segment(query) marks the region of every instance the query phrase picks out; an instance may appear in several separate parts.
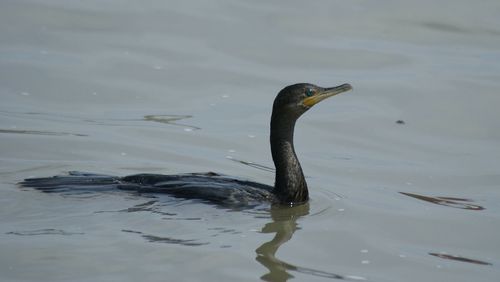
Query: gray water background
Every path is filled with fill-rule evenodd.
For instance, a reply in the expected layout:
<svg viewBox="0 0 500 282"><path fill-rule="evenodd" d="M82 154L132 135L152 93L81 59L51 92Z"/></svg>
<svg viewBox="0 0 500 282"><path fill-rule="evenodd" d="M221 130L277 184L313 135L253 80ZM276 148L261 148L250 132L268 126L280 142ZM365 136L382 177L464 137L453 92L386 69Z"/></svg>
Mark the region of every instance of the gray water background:
<svg viewBox="0 0 500 282"><path fill-rule="evenodd" d="M500 161L500 2L496 1L198 1L98 1L2 0L0 10L0 281L286 281L325 281L333 279L380 281L496 281L500 275ZM73 170L122 175L137 173L172 173L212 171L272 184L274 176L266 167L273 167L268 146L268 126L273 98L282 87L297 82L311 82L325 87L350 82L354 90L321 103L301 118L296 128L296 148L311 189L311 204L294 209L268 211L266 207L238 212L162 196L157 198L123 192L92 195L54 195L17 187L15 183L27 177L49 176Z"/></svg>

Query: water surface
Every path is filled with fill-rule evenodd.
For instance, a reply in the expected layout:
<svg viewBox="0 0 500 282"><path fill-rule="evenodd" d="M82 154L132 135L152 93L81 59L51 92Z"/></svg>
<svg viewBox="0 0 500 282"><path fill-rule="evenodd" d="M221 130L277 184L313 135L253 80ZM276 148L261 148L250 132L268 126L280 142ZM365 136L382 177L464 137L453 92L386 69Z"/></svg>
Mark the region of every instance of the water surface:
<svg viewBox="0 0 500 282"><path fill-rule="evenodd" d="M6 0L0 6L0 281L17 281L285 281L293 278L297 281L494 281L500 274L500 204L500 111L500 26L498 1L325 1L146 1L106 1ZM311 189L311 203L291 209L271 209L266 206L240 212L164 196L154 197L123 192L76 195L54 195L17 187L15 183L27 177L49 176L75 170L116 175L213 171L273 184L272 162L268 146L268 127L272 102L280 88L295 82L310 82L324 86L352 83L354 90L321 103L300 119L296 131L296 148Z"/></svg>

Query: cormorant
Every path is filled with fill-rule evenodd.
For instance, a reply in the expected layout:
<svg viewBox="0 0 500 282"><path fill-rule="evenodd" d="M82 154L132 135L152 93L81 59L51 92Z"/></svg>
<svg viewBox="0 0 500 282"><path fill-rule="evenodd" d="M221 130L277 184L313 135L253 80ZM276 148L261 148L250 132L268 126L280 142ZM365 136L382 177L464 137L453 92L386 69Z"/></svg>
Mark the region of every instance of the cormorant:
<svg viewBox="0 0 500 282"><path fill-rule="evenodd" d="M171 175L145 174L138 174L122 177L76 172L70 172L69 175L26 179L18 184L25 187L32 187L45 192L73 193L102 191L108 189L116 189L134 191L141 193L162 193L185 199L197 199L225 206L249 206L256 205L266 202L273 204L292 205L304 203L309 200L307 184L300 164L295 152L293 140L295 123L299 117L317 103L327 98L352 89L351 85L347 84L329 88L323 88L309 83L300 83L285 87L278 94L274 101L270 126L270 140L272 156L276 169L274 187L250 181L232 178L212 172Z"/></svg>

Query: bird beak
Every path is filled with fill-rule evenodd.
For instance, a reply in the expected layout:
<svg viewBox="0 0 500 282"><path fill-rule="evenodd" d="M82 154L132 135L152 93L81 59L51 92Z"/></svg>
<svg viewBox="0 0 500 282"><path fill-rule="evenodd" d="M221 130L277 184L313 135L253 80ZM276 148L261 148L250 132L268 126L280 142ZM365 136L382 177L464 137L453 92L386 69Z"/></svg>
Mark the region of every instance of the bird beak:
<svg viewBox="0 0 500 282"><path fill-rule="evenodd" d="M338 86L329 88L324 88L313 95L313 96L305 98L303 101L303 104L308 107L311 107L323 100L325 99L347 91L352 89L352 86L349 84L343 84Z"/></svg>

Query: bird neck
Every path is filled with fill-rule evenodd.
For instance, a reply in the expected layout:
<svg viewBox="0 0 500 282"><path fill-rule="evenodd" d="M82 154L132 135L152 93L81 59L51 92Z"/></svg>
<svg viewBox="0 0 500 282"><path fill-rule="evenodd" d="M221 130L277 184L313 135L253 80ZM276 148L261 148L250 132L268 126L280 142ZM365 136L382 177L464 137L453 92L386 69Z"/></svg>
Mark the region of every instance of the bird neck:
<svg viewBox="0 0 500 282"><path fill-rule="evenodd" d="M273 112L271 123L271 130L270 139L272 156L276 169L274 193L278 198L282 204L300 203L308 201L308 190L302 169L294 149L293 137L296 118L290 117L286 115L280 115Z"/></svg>

